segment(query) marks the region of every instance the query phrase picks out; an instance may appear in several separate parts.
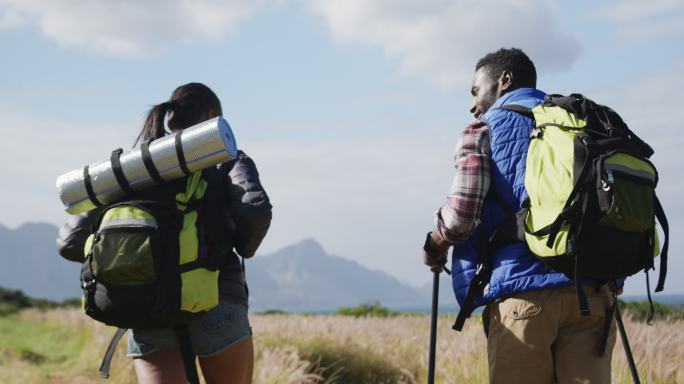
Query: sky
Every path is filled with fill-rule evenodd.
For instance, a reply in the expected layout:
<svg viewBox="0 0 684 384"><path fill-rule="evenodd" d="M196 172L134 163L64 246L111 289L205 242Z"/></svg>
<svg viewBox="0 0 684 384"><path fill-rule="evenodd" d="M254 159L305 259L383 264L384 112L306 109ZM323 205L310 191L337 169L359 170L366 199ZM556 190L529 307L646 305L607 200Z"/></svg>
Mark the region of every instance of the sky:
<svg viewBox="0 0 684 384"><path fill-rule="evenodd" d="M316 238L328 252L350 259L414 285L428 284L432 276L419 259L425 233L431 229L434 212L445 200L453 174L453 151L460 133L470 120L470 84L477 59L502 47L521 47L537 65L539 88L550 93L580 93L619 112L632 129L655 148L653 159L661 175L657 191L669 217L671 235L669 276L664 293L684 293L681 229L684 224L684 189L679 152L684 147L681 93L684 88L684 2L673 0L640 1L460 0L169 0L165 1L47 0L0 0L0 178L2 185L0 224L14 229L28 222L46 222L60 225L66 218L54 184L58 175L108 157L114 147L131 148L149 108L168 99L174 88L188 82L203 82L217 92L240 147L255 160L274 207L272 227L259 252L265 254L307 238ZM645 294L642 275L627 280L626 294Z"/></svg>

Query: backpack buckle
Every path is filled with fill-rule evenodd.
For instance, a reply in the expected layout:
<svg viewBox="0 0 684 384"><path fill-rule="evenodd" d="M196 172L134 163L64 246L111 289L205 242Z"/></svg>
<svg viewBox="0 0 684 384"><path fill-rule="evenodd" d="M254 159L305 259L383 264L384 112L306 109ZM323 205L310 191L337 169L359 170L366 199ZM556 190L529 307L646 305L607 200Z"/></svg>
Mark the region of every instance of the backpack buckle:
<svg viewBox="0 0 684 384"><path fill-rule="evenodd" d="M473 280L477 280L477 285L481 287L488 283L489 275L491 271L489 267L483 263L479 263L477 267L473 277Z"/></svg>
<svg viewBox="0 0 684 384"><path fill-rule="evenodd" d="M83 290L89 290L96 285L96 281L93 277L92 279L86 281L82 281L82 283L81 285Z"/></svg>
<svg viewBox="0 0 684 384"><path fill-rule="evenodd" d="M590 136L586 135L580 135L578 137L582 144L587 147L593 147L595 143L595 142Z"/></svg>
<svg viewBox="0 0 684 384"><path fill-rule="evenodd" d="M482 273L482 272L484 268L484 266L482 263L478 264L475 272L475 274L476 276Z"/></svg>

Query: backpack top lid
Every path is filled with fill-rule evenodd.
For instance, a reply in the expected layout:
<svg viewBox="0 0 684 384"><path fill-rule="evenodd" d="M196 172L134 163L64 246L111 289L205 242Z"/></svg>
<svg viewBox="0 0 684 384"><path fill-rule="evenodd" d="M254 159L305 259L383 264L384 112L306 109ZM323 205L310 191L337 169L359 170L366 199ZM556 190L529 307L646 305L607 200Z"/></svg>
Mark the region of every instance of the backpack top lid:
<svg viewBox="0 0 684 384"><path fill-rule="evenodd" d="M558 106L572 113L579 118L586 121L588 126L587 133L601 137L620 137L625 138L632 148L637 153L646 158L650 158L654 152L651 146L646 143L629 129L625 123L619 115L609 107L598 104L580 94L575 93L568 96L554 94L550 94L545 96L543 105L550 106Z"/></svg>

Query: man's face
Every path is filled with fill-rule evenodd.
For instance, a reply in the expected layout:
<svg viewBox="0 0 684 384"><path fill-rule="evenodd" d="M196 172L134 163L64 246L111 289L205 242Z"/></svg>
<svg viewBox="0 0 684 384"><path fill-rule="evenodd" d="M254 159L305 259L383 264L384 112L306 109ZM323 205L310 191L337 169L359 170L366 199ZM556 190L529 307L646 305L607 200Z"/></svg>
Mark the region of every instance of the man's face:
<svg viewBox="0 0 684 384"><path fill-rule="evenodd" d="M500 95L500 87L499 82L491 77L486 70L486 67L482 67L475 72L471 92L473 98L473 102L470 111L474 116L476 118L478 118L486 112L493 105Z"/></svg>

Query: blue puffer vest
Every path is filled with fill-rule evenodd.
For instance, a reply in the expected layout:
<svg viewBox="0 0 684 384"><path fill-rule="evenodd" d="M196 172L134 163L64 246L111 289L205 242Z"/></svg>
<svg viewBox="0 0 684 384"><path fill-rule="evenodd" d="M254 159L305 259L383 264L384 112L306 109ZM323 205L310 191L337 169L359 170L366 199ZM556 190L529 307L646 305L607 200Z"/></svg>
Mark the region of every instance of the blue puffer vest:
<svg viewBox="0 0 684 384"><path fill-rule="evenodd" d="M529 136L534 124L533 120L518 113L495 108L509 104L516 104L531 108L541 103L545 95L541 91L531 88L519 88L500 97L481 119L489 126L491 137L491 188L514 210L519 210L527 195L524 184L527 151L530 140ZM492 263L492 272L490 282L485 289L483 297L475 299L475 307L483 305L497 298L525 291L567 286L571 286L575 283L562 274L551 270L535 258L524 243L513 243L491 251ZM462 306L470 283L478 264L477 238L489 239L494 230L503 224L509 216L504 208L500 206L492 196L488 195L484 203L481 218L481 223L468 240L454 247L452 257L452 277L453 287L458 303Z"/></svg>

